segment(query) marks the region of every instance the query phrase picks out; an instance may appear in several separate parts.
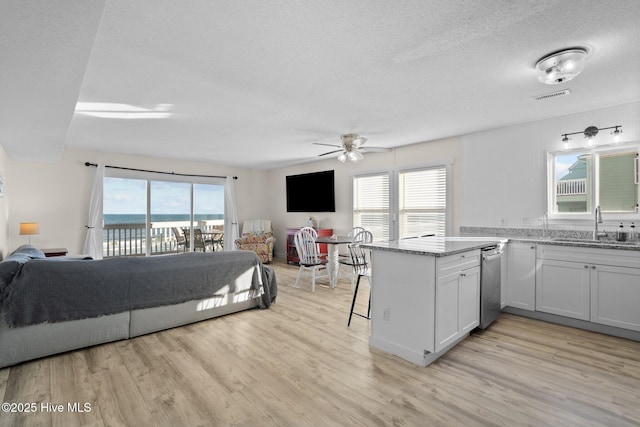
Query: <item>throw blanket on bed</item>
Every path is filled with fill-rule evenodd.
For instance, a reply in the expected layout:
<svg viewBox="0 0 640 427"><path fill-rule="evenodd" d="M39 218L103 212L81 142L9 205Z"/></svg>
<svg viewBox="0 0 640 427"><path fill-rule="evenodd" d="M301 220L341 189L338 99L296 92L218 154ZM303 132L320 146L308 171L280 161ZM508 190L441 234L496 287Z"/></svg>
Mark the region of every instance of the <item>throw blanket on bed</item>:
<svg viewBox="0 0 640 427"><path fill-rule="evenodd" d="M265 271L255 253L247 251L208 253L191 253L141 258L116 258L101 260L70 261L34 260L25 263L5 289L2 306L7 324L13 327L27 326L44 322L58 322L118 313L126 311L180 303L212 296L220 291L233 293L248 292L249 299L263 296L263 278L268 278L270 273ZM275 297L273 290L267 298L260 298L260 307L268 307Z"/></svg>

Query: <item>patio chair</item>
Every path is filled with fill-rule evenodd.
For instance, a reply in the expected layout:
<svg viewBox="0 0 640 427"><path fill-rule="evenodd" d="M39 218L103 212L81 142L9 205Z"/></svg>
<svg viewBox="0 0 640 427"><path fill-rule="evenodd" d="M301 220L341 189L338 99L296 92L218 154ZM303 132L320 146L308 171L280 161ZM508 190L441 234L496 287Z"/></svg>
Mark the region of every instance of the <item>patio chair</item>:
<svg viewBox="0 0 640 427"><path fill-rule="evenodd" d="M181 233L177 227L172 227L172 231L175 239L176 241L176 250L178 253L181 246L183 248L183 252L186 252L186 248L187 248L185 236Z"/></svg>

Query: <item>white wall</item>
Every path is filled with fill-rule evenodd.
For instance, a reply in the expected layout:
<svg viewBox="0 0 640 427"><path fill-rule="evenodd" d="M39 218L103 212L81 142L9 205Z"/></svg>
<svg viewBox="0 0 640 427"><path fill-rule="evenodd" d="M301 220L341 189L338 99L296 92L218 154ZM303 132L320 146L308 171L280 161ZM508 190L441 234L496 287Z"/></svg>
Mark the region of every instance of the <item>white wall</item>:
<svg viewBox="0 0 640 427"><path fill-rule="evenodd" d="M5 195L4 197L0 197L0 259L3 259L9 252L9 243L8 238L9 228L8 224L9 208L8 197ZM8 158L4 150L0 145L0 176L6 183L7 179L7 170Z"/></svg>
<svg viewBox="0 0 640 427"><path fill-rule="evenodd" d="M532 217L535 223L546 211L546 151L557 151L562 149L561 134L579 132L590 126L605 127L623 125L623 142L640 141L640 102L638 102L572 115L559 117L466 135L462 139L462 150L465 166L462 177L462 226L500 227L499 218L504 217L506 221L505 227L526 227ZM582 135L574 135L572 143L579 144L584 141ZM607 131L603 131L597 136L603 139L610 136Z"/></svg>
<svg viewBox="0 0 640 427"><path fill-rule="evenodd" d="M86 161L110 165L170 172L229 176L239 176L235 182L239 220L266 217L269 198L266 183L266 172L200 162L179 161L128 155L108 154L100 152L66 149L61 160L53 163L18 161L7 161L6 186L9 205L7 221L6 246L5 256L20 245L28 242L28 237L19 235L19 222L39 222L39 234L31 237L31 243L40 248L66 247L70 253L81 253L86 229L89 201L95 169L84 165ZM2 220L3 202L0 198L0 240L2 236L3 225ZM4 169L0 162L0 172Z"/></svg>
<svg viewBox="0 0 640 427"><path fill-rule="evenodd" d="M286 229L304 226L308 217L313 216L322 228L333 228L335 234L345 234L352 228L351 175L407 167L437 164L444 162L452 162L451 184L452 194L452 231L457 234L460 223L461 178L463 165L461 157L461 146L459 138L447 139L416 144L398 148L391 152L379 153L366 153L363 161L356 163L340 163L334 158L292 167L269 171L270 218L272 222L276 238L276 256L284 258L286 249ZM336 213L286 213L286 175L315 172L325 170L335 170ZM309 197L312 197L313 191L309 190ZM369 141L373 146L375 141Z"/></svg>

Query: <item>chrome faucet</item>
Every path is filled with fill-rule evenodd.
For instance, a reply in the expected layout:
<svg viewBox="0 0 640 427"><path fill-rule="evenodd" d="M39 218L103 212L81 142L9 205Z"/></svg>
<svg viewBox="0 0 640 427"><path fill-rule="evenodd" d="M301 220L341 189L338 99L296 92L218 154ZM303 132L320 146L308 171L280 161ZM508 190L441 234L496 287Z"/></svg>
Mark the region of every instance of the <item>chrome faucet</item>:
<svg viewBox="0 0 640 427"><path fill-rule="evenodd" d="M601 209L600 206L596 206L595 211L594 219L594 223L593 240L599 240L601 236L602 237L606 237L606 232L603 231L601 232L598 231L598 224L603 222L601 213Z"/></svg>

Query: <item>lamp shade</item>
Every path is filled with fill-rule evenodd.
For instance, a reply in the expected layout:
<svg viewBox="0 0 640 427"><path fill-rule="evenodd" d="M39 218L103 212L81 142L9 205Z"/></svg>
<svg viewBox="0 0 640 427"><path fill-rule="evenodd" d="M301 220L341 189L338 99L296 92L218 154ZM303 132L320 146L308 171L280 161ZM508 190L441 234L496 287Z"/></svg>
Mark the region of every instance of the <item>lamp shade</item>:
<svg viewBox="0 0 640 427"><path fill-rule="evenodd" d="M22 235L32 235L39 234L39 224L34 222L30 222L28 223L20 223L20 229L19 234Z"/></svg>

